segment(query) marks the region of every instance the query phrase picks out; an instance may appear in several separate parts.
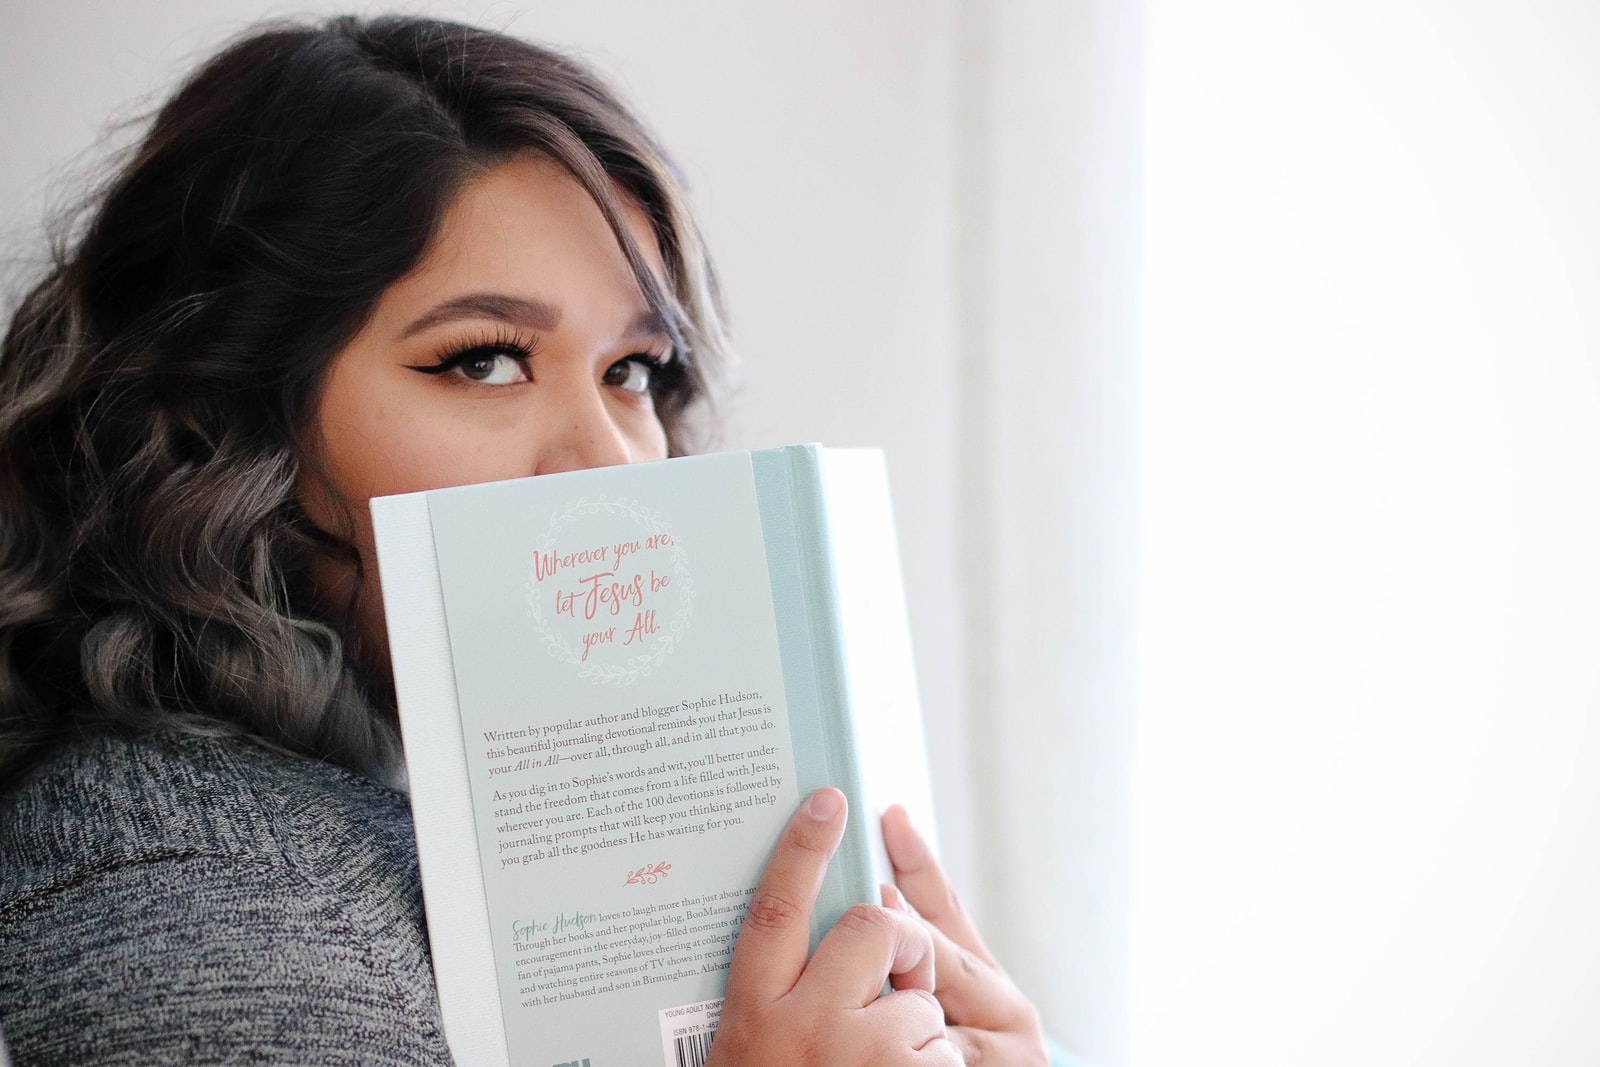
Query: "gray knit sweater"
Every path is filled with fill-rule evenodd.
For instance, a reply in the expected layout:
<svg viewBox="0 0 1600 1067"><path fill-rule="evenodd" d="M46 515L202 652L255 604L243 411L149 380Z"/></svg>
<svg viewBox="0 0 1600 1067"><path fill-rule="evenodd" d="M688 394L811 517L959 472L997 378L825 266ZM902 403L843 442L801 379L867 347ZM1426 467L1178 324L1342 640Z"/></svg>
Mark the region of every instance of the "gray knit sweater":
<svg viewBox="0 0 1600 1067"><path fill-rule="evenodd" d="M59 748L0 802L0 1025L16 1065L183 1064L448 1065L427 950L411 820L405 797L338 767L278 755L241 741L163 735L140 742L94 736Z"/></svg>

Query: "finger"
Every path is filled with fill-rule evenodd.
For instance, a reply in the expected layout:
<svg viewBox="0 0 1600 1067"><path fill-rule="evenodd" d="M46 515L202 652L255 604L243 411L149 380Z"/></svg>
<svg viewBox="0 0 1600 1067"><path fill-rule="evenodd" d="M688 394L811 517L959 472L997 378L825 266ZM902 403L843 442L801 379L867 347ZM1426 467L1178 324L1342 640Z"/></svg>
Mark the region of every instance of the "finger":
<svg viewBox="0 0 1600 1067"><path fill-rule="evenodd" d="M947 1039L957 1050L965 1067L1047 1067L1050 1060L1039 1035L1007 1032L997 1032L963 1026L948 1026Z"/></svg>
<svg viewBox="0 0 1600 1067"><path fill-rule="evenodd" d="M796 989L820 1006L862 1008L878 1000L887 979L897 989L919 989L932 993L935 987L934 949L930 929L911 914L859 903L847 911L824 937Z"/></svg>
<svg viewBox="0 0 1600 1067"><path fill-rule="evenodd" d="M930 927L934 948L936 981L935 992L945 1009L947 1019L952 1023L989 1029L1006 1028L1026 1024L1033 1011L1032 1005L1004 972L988 960L977 956L936 929Z"/></svg>
<svg viewBox="0 0 1600 1067"><path fill-rule="evenodd" d="M898 991L882 996L859 1013L859 1024L863 1024L880 1034L893 1034L903 1049L914 1054L911 1059L919 1065L957 1065L962 1063L959 1050L949 1039L941 1005L931 993L919 989Z"/></svg>
<svg viewBox="0 0 1600 1067"><path fill-rule="evenodd" d="M937 929L930 927L935 949L936 994L945 1006L948 1019L955 1023L989 1027L1027 1018L1033 1007L1003 972L987 960L978 958ZM903 897L893 886L883 885L881 889L885 907L910 913Z"/></svg>
<svg viewBox="0 0 1600 1067"><path fill-rule="evenodd" d="M845 797L836 789L825 787L812 794L789 821L753 893L730 961L729 997L750 995L770 1004L791 990L804 970L810 943L810 916L829 861L842 836L847 814Z"/></svg>
<svg viewBox="0 0 1600 1067"><path fill-rule="evenodd" d="M993 961L982 940L928 846L912 825L909 816L901 805L892 805L882 816L882 829L886 848L893 866L898 886L908 901L922 916L956 942L985 960Z"/></svg>
<svg viewBox="0 0 1600 1067"><path fill-rule="evenodd" d="M984 1032L965 1026L949 1026L947 1030L947 1038L960 1053L963 1064L979 1065L985 1063L986 1045L979 1040L979 1034ZM989 1063L994 1062L991 1056Z"/></svg>

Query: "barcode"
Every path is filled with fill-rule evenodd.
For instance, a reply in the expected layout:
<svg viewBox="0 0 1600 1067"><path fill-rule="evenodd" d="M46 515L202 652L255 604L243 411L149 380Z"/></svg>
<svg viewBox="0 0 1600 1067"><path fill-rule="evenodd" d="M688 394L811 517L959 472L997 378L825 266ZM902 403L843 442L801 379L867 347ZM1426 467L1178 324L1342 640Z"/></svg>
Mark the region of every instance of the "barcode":
<svg viewBox="0 0 1600 1067"><path fill-rule="evenodd" d="M662 1067L704 1067L721 1016L722 998L716 998L663 1009L658 1012L661 1039Z"/></svg>
<svg viewBox="0 0 1600 1067"><path fill-rule="evenodd" d="M703 1067L708 1055L713 1035L713 1031L705 1031L673 1039L676 1055L676 1067Z"/></svg>

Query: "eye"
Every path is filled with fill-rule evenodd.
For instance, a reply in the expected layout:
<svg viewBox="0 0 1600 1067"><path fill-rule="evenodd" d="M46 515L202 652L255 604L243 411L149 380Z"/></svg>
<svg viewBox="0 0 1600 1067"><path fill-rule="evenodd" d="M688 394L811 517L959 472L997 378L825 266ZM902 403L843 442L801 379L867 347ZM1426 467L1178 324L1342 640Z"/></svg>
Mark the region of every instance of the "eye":
<svg viewBox="0 0 1600 1067"><path fill-rule="evenodd" d="M509 341L496 341L489 343L476 343L458 351L444 353L436 363L427 365L411 365L410 369L426 374L435 375L448 374L472 382L492 386L503 386L532 381L530 362L533 350L528 346Z"/></svg>
<svg viewBox="0 0 1600 1067"><path fill-rule="evenodd" d="M478 349L455 357L448 368L463 377L473 381L491 385L504 385L530 380L526 357L518 353Z"/></svg>
<svg viewBox="0 0 1600 1067"><path fill-rule="evenodd" d="M663 368L665 362L662 358L646 354L635 354L618 361L607 368L602 379L606 385L620 388L630 393L645 394L651 390L657 372Z"/></svg>

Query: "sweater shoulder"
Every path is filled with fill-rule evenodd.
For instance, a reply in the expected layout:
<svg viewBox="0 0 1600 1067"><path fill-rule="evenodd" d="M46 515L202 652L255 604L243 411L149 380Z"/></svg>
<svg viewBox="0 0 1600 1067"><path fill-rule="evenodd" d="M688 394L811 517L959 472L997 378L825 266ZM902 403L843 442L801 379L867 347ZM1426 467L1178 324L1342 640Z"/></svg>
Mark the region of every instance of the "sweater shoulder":
<svg viewBox="0 0 1600 1067"><path fill-rule="evenodd" d="M200 856L255 865L315 866L329 859L374 851L415 864L409 814L404 796L342 768L265 750L239 739L168 734L134 738L96 734L58 746L0 802L0 909L8 902L118 866Z"/></svg>
<svg viewBox="0 0 1600 1067"><path fill-rule="evenodd" d="M448 1062L438 1027L408 810L403 796L340 768L274 753L231 738L169 737L138 739L94 737L57 749L5 799L0 830L0 1017L18 1063L202 1062L239 1058L252 1062Z"/></svg>

